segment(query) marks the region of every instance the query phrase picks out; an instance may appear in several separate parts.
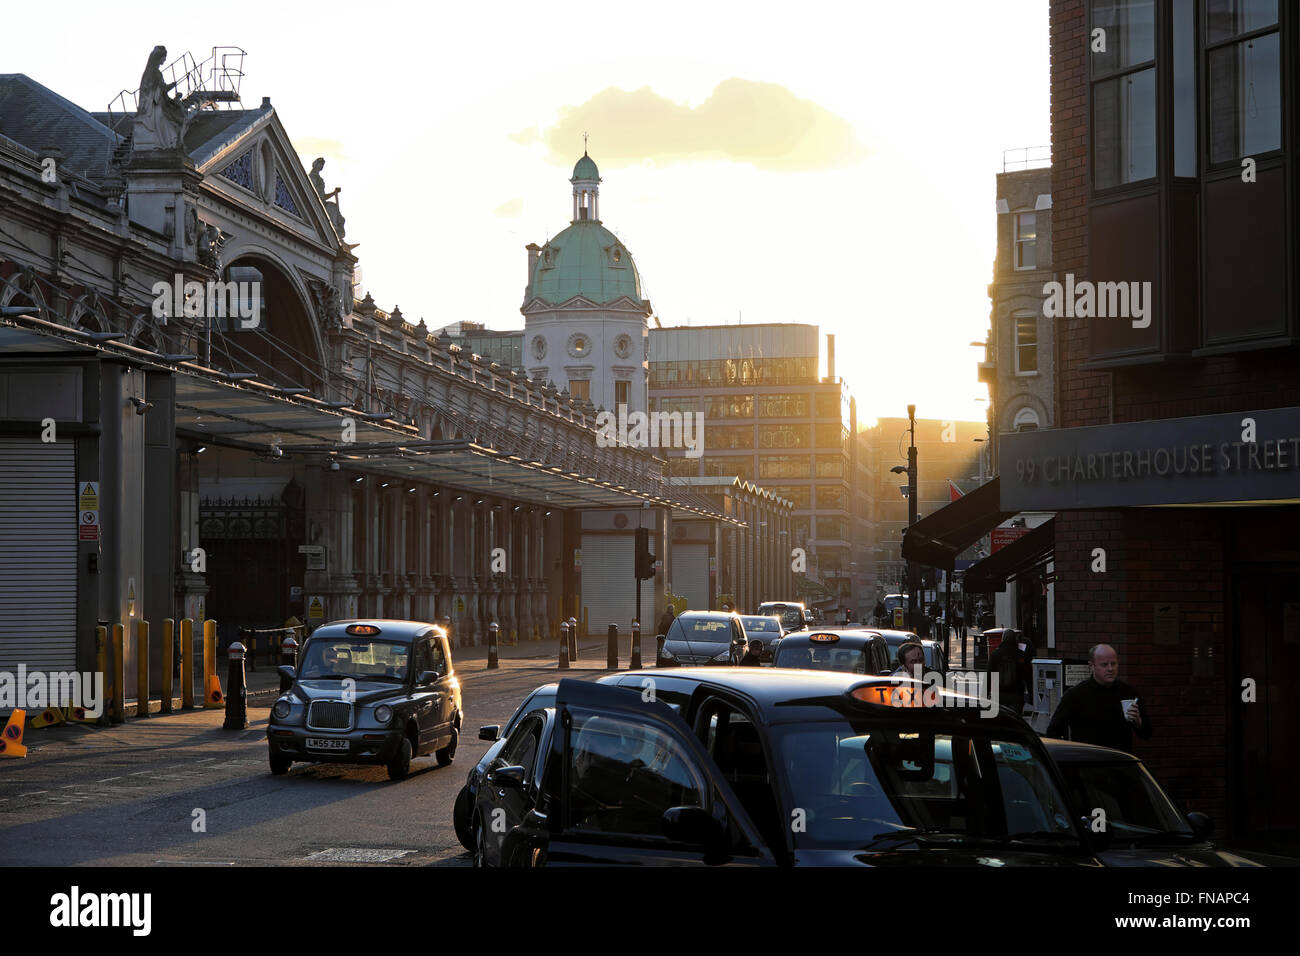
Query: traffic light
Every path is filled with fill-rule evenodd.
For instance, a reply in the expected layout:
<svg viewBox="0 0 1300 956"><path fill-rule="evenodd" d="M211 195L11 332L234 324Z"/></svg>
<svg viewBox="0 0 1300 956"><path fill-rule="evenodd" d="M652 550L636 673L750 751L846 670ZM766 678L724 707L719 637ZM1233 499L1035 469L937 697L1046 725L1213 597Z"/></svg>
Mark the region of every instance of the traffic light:
<svg viewBox="0 0 1300 956"><path fill-rule="evenodd" d="M635 546L635 574L637 578L642 580L655 577L655 556L649 549L649 543L650 529L639 527L636 531Z"/></svg>

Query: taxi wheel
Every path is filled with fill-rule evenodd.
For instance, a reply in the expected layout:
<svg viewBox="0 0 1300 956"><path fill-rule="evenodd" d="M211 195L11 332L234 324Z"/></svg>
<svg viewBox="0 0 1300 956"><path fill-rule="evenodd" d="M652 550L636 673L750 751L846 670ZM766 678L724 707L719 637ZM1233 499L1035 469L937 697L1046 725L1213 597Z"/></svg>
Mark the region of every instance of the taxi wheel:
<svg viewBox="0 0 1300 956"><path fill-rule="evenodd" d="M273 753L269 755L269 764L272 775L284 775L288 773L292 764L292 760L286 757L274 755Z"/></svg>
<svg viewBox="0 0 1300 956"><path fill-rule="evenodd" d="M486 834L481 817L476 817L474 824L474 836L473 867L478 868L487 868L485 847L486 843Z"/></svg>
<svg viewBox="0 0 1300 956"><path fill-rule="evenodd" d="M409 738L403 736L397 756L387 764L387 769L390 779L398 781L408 778L413 752L412 745Z"/></svg>
<svg viewBox="0 0 1300 956"><path fill-rule="evenodd" d="M451 739L447 746L441 749L436 751L436 762L439 767L447 766L453 762L458 744L458 729L453 726Z"/></svg>
<svg viewBox="0 0 1300 956"><path fill-rule="evenodd" d="M473 804L473 798L468 785L461 788L453 807L453 824L457 838L465 849L471 852L475 850L475 835L470 820Z"/></svg>

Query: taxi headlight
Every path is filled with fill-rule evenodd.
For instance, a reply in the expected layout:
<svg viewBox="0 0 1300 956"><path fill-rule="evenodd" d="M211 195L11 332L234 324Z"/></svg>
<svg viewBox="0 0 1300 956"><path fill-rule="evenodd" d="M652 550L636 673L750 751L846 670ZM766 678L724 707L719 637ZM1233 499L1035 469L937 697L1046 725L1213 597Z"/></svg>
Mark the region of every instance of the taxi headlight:
<svg viewBox="0 0 1300 956"><path fill-rule="evenodd" d="M282 720L288 717L292 706L291 701L287 698L280 698L274 705L272 709L272 716L278 720Z"/></svg>
<svg viewBox="0 0 1300 956"><path fill-rule="evenodd" d="M374 709L374 716L377 722L382 725L388 724L392 717L393 713L392 707L387 705L380 705Z"/></svg>

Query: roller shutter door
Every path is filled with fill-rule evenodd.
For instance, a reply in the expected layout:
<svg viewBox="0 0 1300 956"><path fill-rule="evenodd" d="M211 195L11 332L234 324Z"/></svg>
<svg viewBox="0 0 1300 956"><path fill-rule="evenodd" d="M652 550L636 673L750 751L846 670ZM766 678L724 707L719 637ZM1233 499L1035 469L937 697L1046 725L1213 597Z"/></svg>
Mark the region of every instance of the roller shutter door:
<svg viewBox="0 0 1300 956"><path fill-rule="evenodd" d="M620 636L630 635L631 622L635 614L635 592L633 588L634 554L635 540L633 534L620 535L582 535L582 606L587 609L588 632L589 636L604 636L609 623L618 624ZM655 578L640 582L642 609L642 636L654 636Z"/></svg>
<svg viewBox="0 0 1300 956"><path fill-rule="evenodd" d="M74 670L76 665L75 637L77 585L77 506L74 443L67 441L43 443L36 439L0 438L0 671L15 672L20 661L30 670Z"/></svg>
<svg viewBox="0 0 1300 956"><path fill-rule="evenodd" d="M709 610L708 544L704 543L690 544L674 544L672 554L672 594L686 597L688 610Z"/></svg>

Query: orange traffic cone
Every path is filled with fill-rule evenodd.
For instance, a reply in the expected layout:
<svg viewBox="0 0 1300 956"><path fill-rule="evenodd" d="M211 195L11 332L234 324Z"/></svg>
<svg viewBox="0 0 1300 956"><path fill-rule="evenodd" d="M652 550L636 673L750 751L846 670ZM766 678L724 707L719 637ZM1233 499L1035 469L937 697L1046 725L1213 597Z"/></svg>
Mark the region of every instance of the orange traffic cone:
<svg viewBox="0 0 1300 956"><path fill-rule="evenodd" d="M25 719L25 711L21 709L15 709L12 713L10 718L0 737L0 757L25 757L28 749L22 744Z"/></svg>
<svg viewBox="0 0 1300 956"><path fill-rule="evenodd" d="M207 676L205 691L205 705L209 707L217 707L224 706L224 699L219 678L216 674L211 674Z"/></svg>
<svg viewBox="0 0 1300 956"><path fill-rule="evenodd" d="M68 705L65 709L66 717L68 721L76 722L97 723L101 718L89 716L85 707Z"/></svg>
<svg viewBox="0 0 1300 956"><path fill-rule="evenodd" d="M64 723L65 717L63 710L57 707L50 707L44 709L41 713L32 719L33 728L41 728Z"/></svg>

